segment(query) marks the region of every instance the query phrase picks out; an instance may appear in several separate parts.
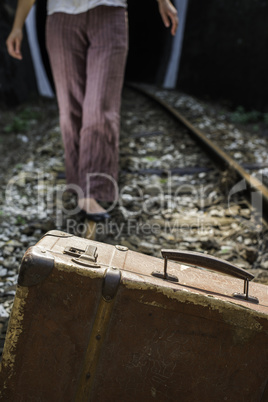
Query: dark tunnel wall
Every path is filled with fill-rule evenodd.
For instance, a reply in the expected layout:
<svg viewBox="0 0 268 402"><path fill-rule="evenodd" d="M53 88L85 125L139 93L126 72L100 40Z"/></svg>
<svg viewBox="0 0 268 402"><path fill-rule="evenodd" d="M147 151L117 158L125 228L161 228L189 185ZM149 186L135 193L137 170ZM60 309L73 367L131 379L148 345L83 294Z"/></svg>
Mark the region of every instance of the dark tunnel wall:
<svg viewBox="0 0 268 402"><path fill-rule="evenodd" d="M208 96L217 100L226 100L234 106L241 105L254 109L268 111L268 101L267 97L268 87L268 55L267 51L268 39L268 0L193 0L189 0L181 61L177 84L177 88L192 94L202 97ZM169 29L165 28L159 15L157 1L153 0L128 0L129 20L129 42L130 46L126 69L126 80L159 84L163 82L170 52L172 39ZM11 26L14 15L15 0L4 0L1 6L1 55L2 63L0 67L0 100L21 102L31 93L37 91L27 40L23 42L25 58L23 62L12 60L7 54L5 47L5 40ZM47 72L51 79L49 65L45 49L45 34L46 0L36 1L37 9L37 31L42 55Z"/></svg>
<svg viewBox="0 0 268 402"><path fill-rule="evenodd" d="M199 96L205 96L232 101L234 106L240 105L265 111L268 111L268 78L267 74L268 68L268 0L189 0L188 10L178 84L178 88Z"/></svg>
<svg viewBox="0 0 268 402"><path fill-rule="evenodd" d="M161 84L164 80L166 70L170 54L172 41L170 30L165 28L158 10L158 5L156 0L137 0L128 0L129 38L129 50L126 68L125 80L129 81ZM4 0L4 9L9 9L9 18L7 22L2 42L2 51L5 55L6 63L6 67L2 65L3 75L9 77L7 80L3 79L7 83L11 83L16 74L10 75L10 71L15 71L18 78L27 77L20 80L20 84L14 86L15 94L10 87L0 88L0 102L3 98L11 100L15 104L27 100L29 93L37 93L37 87L27 40L26 30L24 30L23 52L24 58L23 62L12 59L7 53L5 45L5 41L11 28L14 16L16 4L16 0L12 0L12 3L8 3L8 0ZM45 46L46 0L37 0L35 4L36 8L36 31L43 63L49 80L54 90L54 86L49 61Z"/></svg>
<svg viewBox="0 0 268 402"><path fill-rule="evenodd" d="M164 78L165 72L169 57L171 45L171 36L169 31L164 26L158 10L157 0L146 0L146 4L143 0L128 0L129 39L129 50L126 68L125 80L152 83L157 83L161 84ZM36 26L39 43L41 43L41 53L46 70L50 80L52 80L48 59L44 46L45 40L45 33L46 5L46 1L37 1L36 6Z"/></svg>
<svg viewBox="0 0 268 402"><path fill-rule="evenodd" d="M6 40L12 27L16 5L16 0L5 0L0 2L0 104L8 107L16 105L30 98L29 97L38 93L34 70L27 38L26 30L24 28L24 39L22 45L23 61L16 60L9 56L6 49Z"/></svg>
<svg viewBox="0 0 268 402"><path fill-rule="evenodd" d="M126 69L126 80L162 84L170 53L172 40L170 32L164 26L158 10L157 0L128 0L129 32L129 51Z"/></svg>

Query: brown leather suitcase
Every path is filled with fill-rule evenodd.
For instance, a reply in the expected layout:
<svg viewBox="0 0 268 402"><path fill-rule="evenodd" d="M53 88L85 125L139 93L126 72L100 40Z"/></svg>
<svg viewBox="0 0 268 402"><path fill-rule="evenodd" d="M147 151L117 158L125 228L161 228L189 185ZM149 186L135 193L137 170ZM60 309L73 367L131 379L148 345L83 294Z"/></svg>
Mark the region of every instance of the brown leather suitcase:
<svg viewBox="0 0 268 402"><path fill-rule="evenodd" d="M62 232L51 231L26 252L21 265L19 280L5 344L1 365L1 401L46 401L50 402L85 401L109 402L120 401L185 401L212 402L225 401L248 402L267 401L268 357L268 286L248 282L253 278L251 274L224 261L202 254L165 250L161 259L134 252L124 247L109 245L76 237ZM211 269L207 270L189 267L189 264ZM181 261L182 265L168 260ZM226 274L214 273L212 269Z"/></svg>

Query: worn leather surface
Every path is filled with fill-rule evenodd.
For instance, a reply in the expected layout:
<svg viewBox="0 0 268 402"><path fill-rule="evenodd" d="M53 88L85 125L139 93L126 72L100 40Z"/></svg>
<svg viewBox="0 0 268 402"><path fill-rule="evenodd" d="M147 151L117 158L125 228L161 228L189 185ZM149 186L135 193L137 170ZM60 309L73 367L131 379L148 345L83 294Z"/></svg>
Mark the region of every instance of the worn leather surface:
<svg viewBox="0 0 268 402"><path fill-rule="evenodd" d="M163 269L163 260L133 252L127 249L78 238L59 232L52 232L43 238L36 247L43 249L54 257L54 267L48 276L35 286L18 286L2 360L0 376L1 385L0 400L29 401L33 400L48 401L116 401L212 401L231 400L253 402L261 400L268 377L268 299L266 286L252 283L249 290L261 300L258 305L233 299L232 292L242 290L243 281L209 271L192 268L169 262L168 270L179 278L178 284L151 276L151 271ZM85 266L78 263L72 255L64 253L66 247L78 249L81 255L89 243L97 248L97 261ZM114 269L122 274L112 276L112 287L103 280ZM119 280L119 287L113 285L114 280Z"/></svg>

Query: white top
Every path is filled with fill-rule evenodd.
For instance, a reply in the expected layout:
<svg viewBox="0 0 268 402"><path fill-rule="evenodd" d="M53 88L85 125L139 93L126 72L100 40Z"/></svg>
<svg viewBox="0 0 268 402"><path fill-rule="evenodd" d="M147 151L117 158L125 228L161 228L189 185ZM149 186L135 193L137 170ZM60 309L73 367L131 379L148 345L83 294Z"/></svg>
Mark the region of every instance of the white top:
<svg viewBox="0 0 268 402"><path fill-rule="evenodd" d="M110 6L123 7L127 8L127 0L48 0L47 5L47 10L48 16L56 12L62 12L70 14L77 14L85 12L93 8L101 5Z"/></svg>

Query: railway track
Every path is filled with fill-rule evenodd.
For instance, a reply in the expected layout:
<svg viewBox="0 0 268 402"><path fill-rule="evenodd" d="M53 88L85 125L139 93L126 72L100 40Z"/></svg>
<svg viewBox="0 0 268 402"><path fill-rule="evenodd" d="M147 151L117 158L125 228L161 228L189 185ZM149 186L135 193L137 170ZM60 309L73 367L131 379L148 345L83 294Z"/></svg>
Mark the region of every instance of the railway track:
<svg viewBox="0 0 268 402"><path fill-rule="evenodd" d="M100 239L111 242L119 241L133 249L158 256L162 247L178 248L207 252L232 261L243 268L251 270L260 275L258 280L264 281L266 262L262 258L265 253L266 235L266 224L262 216L266 211L266 188L250 175L229 156L211 142L176 111L160 99L148 94L142 89L133 86L127 89L123 104L122 117L120 194L119 205L114 209L113 218L122 224L119 235L117 230L106 231L104 236L100 235ZM215 164L220 165L220 169L215 169ZM252 207L247 199L254 202Z"/></svg>
<svg viewBox="0 0 268 402"><path fill-rule="evenodd" d="M160 257L162 248L197 251L210 254L227 260L251 272L255 277L255 281L268 284L268 247L267 228L258 209L252 208L245 196L245 191L248 187L248 181L234 173L234 165L229 166L221 162L222 156L210 159L211 149L206 153L189 133L191 128L168 113L153 99L133 88L125 87L122 99L122 121L120 145L119 199L117 203L111 207L111 221L96 226L96 239L107 243L124 245L133 250ZM15 203L16 209L5 200L1 206L2 213L0 220L2 234L0 240L1 244L0 267L3 273L0 285L0 307L4 313L0 321L0 332L6 325L14 297L17 275L22 255L32 245L48 230L57 229L83 237L86 225L74 213L76 199L62 193L65 181L59 177L63 169L63 151L57 118L51 120L49 107L48 114L51 124L41 135L36 135L40 128L37 120L31 140L34 151L25 161L21 161L20 166L11 167L11 175L14 182L10 196ZM258 208L260 203L259 188L255 191L251 188L250 193ZM214 167L219 161L223 164L221 169Z"/></svg>
<svg viewBox="0 0 268 402"><path fill-rule="evenodd" d="M268 217L268 188L256 177L250 174L247 170L251 170L259 168L263 166L267 167L268 164L260 166L249 164L242 164L237 162L216 143L210 140L199 128L195 126L181 113L160 97L141 86L134 84L128 84L128 87L152 99L161 106L188 129L189 134L201 147L217 165L222 170L228 170L230 174L234 175L237 181L241 180L244 181L242 190L243 190L250 202L255 203L252 208L261 206L262 210L257 212L265 219L267 225ZM253 200L250 196L253 192L258 194L258 204L256 204L256 199Z"/></svg>

